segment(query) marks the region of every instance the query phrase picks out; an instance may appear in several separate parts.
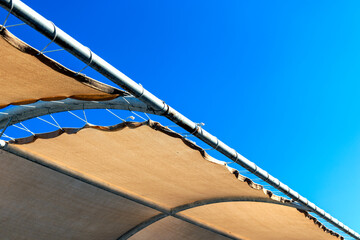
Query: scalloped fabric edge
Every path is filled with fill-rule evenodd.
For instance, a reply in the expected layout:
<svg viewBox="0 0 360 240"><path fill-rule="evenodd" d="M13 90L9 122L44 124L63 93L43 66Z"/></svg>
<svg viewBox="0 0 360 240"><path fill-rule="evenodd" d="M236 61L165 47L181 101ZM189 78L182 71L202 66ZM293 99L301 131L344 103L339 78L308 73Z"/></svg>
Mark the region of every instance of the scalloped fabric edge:
<svg viewBox="0 0 360 240"><path fill-rule="evenodd" d="M28 54L36 58L49 67L55 71L66 76L70 77L76 81L81 83L91 88L95 89L104 93L104 94L77 95L61 96L56 96L43 98L33 99L26 99L19 101L13 102L6 104L0 105L0 109L6 107L10 105L24 105L34 103L38 101L53 101L62 100L68 98L79 100L90 101L102 101L111 100L116 98L120 96L127 96L131 95L127 92L98 81L84 75L85 74L80 74L76 75L76 72L69 69L52 59L43 54L38 54L41 52L36 49L32 47L18 38L10 32L4 27L0 32L0 36L12 46L23 53Z"/></svg>

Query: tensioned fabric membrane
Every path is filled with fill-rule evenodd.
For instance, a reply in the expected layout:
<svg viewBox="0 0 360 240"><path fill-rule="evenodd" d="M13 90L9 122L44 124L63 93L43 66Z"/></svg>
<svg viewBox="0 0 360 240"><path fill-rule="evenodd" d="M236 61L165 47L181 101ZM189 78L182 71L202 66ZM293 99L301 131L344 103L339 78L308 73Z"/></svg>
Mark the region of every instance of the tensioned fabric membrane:
<svg viewBox="0 0 360 240"><path fill-rule="evenodd" d="M5 28L0 33L0 92L1 96L0 101L0 108L4 108L10 104L17 105L29 104L39 100L48 101L59 100L67 98L96 101L113 99L117 97L126 95L125 92L102 83L81 74L76 75L76 73L66 68L20 40L13 35Z"/></svg>
<svg viewBox="0 0 360 240"><path fill-rule="evenodd" d="M124 123L110 127L99 127L88 125L81 129L66 129L47 134L42 134L10 142L0 156L0 234L8 239L184 239L336 239L340 236L328 230L305 212L292 207L288 200L275 196L261 186L252 182L224 163L211 158L200 148L180 135L158 124L149 121L144 123Z"/></svg>
<svg viewBox="0 0 360 240"><path fill-rule="evenodd" d="M106 127L87 125L80 129L63 128L51 133L37 134L26 138L9 141L0 151L0 239L32 240L67 239L81 240L120 239L247 239L259 240L286 239L338 239L342 237L326 228L308 213L290 201L274 195L224 163L208 156L204 150L180 135L157 123L149 121L142 123L122 123L116 126ZM101 100L110 99L126 93L83 76L74 76L74 73L48 58L11 35L7 30L2 30L0 41L0 106L4 107L10 104L24 104L40 100L55 100L69 97L85 100Z"/></svg>

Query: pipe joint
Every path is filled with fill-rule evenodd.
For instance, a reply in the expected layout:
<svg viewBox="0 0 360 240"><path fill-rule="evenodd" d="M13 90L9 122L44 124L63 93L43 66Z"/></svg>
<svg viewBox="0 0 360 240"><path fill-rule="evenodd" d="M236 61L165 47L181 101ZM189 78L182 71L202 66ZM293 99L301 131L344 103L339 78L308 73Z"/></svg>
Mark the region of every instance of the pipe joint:
<svg viewBox="0 0 360 240"><path fill-rule="evenodd" d="M160 111L161 111L161 115L164 116L171 114L170 113L170 106L169 105L164 102L166 101L163 101L164 106L163 107Z"/></svg>

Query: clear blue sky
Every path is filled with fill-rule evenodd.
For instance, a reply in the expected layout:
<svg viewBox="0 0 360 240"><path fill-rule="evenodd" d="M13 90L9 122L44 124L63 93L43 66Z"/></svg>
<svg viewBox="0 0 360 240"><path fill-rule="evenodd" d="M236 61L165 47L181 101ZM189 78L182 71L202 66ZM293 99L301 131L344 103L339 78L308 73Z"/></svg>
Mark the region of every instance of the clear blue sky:
<svg viewBox="0 0 360 240"><path fill-rule="evenodd" d="M68 1L22 0L27 4L126 74L195 122L206 122L205 128L248 158L355 230L360 232L359 178L360 164L360 45L360 3L356 1L244 1L237 0L217 1L165 1ZM26 26L20 26L10 30L38 49L46 45L49 41ZM75 70L80 69L85 65L64 53L47 54ZM103 77L87 69L87 74L103 81ZM14 18L10 18L9 24L19 22ZM5 18L5 11L0 10L1 19Z"/></svg>

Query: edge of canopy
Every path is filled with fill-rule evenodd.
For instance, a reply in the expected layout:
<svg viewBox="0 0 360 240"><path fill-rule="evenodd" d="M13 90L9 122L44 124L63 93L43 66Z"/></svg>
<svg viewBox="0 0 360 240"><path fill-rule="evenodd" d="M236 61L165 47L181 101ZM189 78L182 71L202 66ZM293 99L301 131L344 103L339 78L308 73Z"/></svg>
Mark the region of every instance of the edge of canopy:
<svg viewBox="0 0 360 240"><path fill-rule="evenodd" d="M76 81L81 83L87 86L102 92L105 94L99 94L58 96L48 97L44 98L34 99L26 99L19 101L8 103L9 104L0 105L0 109L6 107L10 105L21 105L30 104L39 101L53 101L62 100L68 98L79 100L92 101L103 101L110 100L114 99L119 96L126 96L131 95L125 91L119 89L93 79L82 74L75 75L77 73L71 70L52 59L43 54L40 54L40 51L34 48L21 40L14 35L4 27L0 32L0 36L13 47L22 52L30 55L37 58L40 61L55 71L66 76L70 77Z"/></svg>

